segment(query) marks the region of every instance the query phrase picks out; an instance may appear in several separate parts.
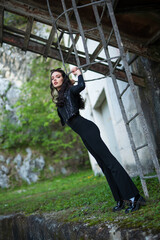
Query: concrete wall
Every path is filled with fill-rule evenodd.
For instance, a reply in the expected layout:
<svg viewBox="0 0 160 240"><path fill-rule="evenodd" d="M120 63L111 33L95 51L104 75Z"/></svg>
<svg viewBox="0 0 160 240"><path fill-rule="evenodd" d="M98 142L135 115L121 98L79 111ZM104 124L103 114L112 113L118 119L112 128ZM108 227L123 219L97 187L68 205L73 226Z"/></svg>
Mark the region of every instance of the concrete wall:
<svg viewBox="0 0 160 240"><path fill-rule="evenodd" d="M86 89L82 93L82 95L85 100L85 110L81 110L81 115L88 119L89 119L96 123L100 130L102 138L112 153L128 172L132 176L137 175L137 169L128 136L121 112L112 81L111 77L107 77L101 80L97 80L86 82ZM137 147L145 143L145 139L141 125L137 117L130 125L135 143ZM137 112L135 104L129 87L123 96L123 101L127 114L128 120ZM153 168L149 152L147 148L144 148L138 151L139 157L145 173L151 172ZM97 79L103 75L92 72L88 70L84 75L85 80ZM95 175L100 174L101 171L96 162L89 152L92 169L93 168ZM87 43L89 49L89 53L93 52L97 45L96 41L88 40ZM109 49L111 57L118 56L119 54L119 50L115 48L111 47ZM121 93L125 88L127 83L118 80L118 85ZM82 43L80 40L77 45L79 50L83 49ZM104 56L103 50L99 56ZM139 91L137 86L137 92L139 97ZM141 101L140 97L139 99L140 103Z"/></svg>

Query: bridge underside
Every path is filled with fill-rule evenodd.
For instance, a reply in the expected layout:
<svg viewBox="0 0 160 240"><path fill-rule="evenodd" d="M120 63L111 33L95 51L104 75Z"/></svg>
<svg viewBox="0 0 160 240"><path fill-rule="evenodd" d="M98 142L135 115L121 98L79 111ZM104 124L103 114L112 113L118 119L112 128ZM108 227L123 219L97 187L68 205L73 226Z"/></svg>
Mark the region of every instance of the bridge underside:
<svg viewBox="0 0 160 240"><path fill-rule="evenodd" d="M57 0L49 0L50 6L54 19L56 19L56 25L59 31L57 36L53 22L49 13L46 0L10 0L0 0L0 40L1 44L6 43L20 48L25 51L30 51L42 55L46 58L49 57L54 59L61 60L58 47L58 41L60 43L65 62L76 65L75 55L73 49L73 45L67 48L64 44L63 38L68 32L68 27L65 16L61 1ZM131 53L133 62L138 56L143 56L157 62L160 62L160 0L129 0L114 0L113 3L115 14L125 50ZM76 0L78 11L81 21L86 39L90 39L94 41L98 44L94 51L89 54L89 58L99 62L89 67L90 70L106 75L109 66L103 62L103 58L99 56L99 55L103 48L98 32L92 6L90 5L83 7L84 4L89 4L92 2L88 0ZM98 11L101 16L101 24L107 40L110 34L109 46L117 47L117 43L114 34L111 34L112 28L111 22L107 10L103 8L101 1L98 5ZM80 40L79 28L75 15L72 9L72 1L68 0L65 0L68 15L72 29L75 42L76 44ZM14 14L12 16L20 15L24 20L24 24L22 28L19 28L10 24L9 21L5 21L5 17L8 13ZM44 38L35 34L34 27L36 22L38 22L49 27L50 31L47 38ZM115 72L116 78L126 82L126 77L125 73L118 63ZM140 86L144 86L144 81L142 77L132 74L135 83ZM81 65L86 64L85 51L78 51Z"/></svg>

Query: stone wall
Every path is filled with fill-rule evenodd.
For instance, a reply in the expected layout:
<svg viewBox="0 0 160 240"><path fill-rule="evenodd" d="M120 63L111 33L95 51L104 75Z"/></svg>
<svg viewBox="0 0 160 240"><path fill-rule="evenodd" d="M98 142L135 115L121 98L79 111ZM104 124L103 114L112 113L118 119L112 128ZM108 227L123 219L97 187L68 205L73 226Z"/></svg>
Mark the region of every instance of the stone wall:
<svg viewBox="0 0 160 240"><path fill-rule="evenodd" d="M6 157L3 152L0 156L0 187L2 188L6 188L10 187L10 180L14 178L18 183L22 180L26 181L29 184L38 180L41 171L44 169L45 163L44 157L41 155L37 157L36 156L30 148L26 148L26 155L18 153L15 157L12 155Z"/></svg>
<svg viewBox="0 0 160 240"><path fill-rule="evenodd" d="M38 214L34 215L26 216L22 214L15 214L4 216L0 216L0 230L1 234L0 236L0 240L61 240L127 240L131 239L142 240L160 240L160 233L155 233L150 230L134 229L135 228L127 229L122 229L118 227L118 225L106 222L106 223L89 226L88 224L80 223L72 223L62 222L58 221L56 217L56 213L50 213L48 214L44 214L40 215Z"/></svg>

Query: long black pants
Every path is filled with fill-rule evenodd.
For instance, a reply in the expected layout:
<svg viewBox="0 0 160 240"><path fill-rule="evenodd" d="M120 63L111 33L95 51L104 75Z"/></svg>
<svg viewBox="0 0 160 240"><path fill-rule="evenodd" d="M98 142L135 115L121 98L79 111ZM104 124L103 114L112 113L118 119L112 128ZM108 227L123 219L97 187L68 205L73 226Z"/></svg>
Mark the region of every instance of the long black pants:
<svg viewBox="0 0 160 240"><path fill-rule="evenodd" d="M138 190L129 176L125 170L111 153L101 138L99 129L98 128L92 121L86 119L79 115L73 118L67 122L67 123L76 133L80 135L84 144L88 150L94 157L102 170L108 182L115 200L117 201L122 200L128 200L133 197L137 195L139 193Z"/></svg>

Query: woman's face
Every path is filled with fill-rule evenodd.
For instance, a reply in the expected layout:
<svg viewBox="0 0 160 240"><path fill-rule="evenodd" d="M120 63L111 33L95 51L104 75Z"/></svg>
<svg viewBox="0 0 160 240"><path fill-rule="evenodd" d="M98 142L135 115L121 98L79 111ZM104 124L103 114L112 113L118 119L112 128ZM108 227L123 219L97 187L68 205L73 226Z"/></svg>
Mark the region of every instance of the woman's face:
<svg viewBox="0 0 160 240"><path fill-rule="evenodd" d="M56 71L52 73L51 78L52 83L54 87L55 88L59 91L60 90L63 83L63 77L61 73L57 71L56 73Z"/></svg>

